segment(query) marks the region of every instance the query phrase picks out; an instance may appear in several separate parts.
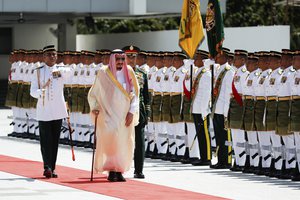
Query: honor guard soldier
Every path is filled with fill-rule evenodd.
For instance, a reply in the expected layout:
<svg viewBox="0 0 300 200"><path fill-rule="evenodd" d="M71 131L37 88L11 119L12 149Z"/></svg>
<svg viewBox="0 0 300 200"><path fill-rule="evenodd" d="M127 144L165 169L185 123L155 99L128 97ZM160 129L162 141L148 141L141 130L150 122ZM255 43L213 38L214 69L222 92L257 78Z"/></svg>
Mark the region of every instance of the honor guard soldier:
<svg viewBox="0 0 300 200"><path fill-rule="evenodd" d="M248 53L248 59L246 64L247 68L250 74L246 78L244 88L242 92L243 98L243 127L246 132L246 138L248 138L248 134L256 136L255 123L254 119L255 99L254 86L258 81L262 70L258 66L258 62L259 58L253 53ZM236 169L232 167L232 171L238 171L243 170L244 173L250 173L254 172L254 167L250 168L250 155L248 142L244 140L244 144L241 142L236 145L241 150L235 150L235 156L242 159L242 163L241 161L236 167Z"/></svg>
<svg viewBox="0 0 300 200"><path fill-rule="evenodd" d="M247 136L249 136L253 139L255 138L250 136L256 133L258 137L261 153L262 169L256 171L256 175L268 175L271 163L271 133L266 131L265 123L263 122L265 118L265 114L266 104L265 95L266 91L265 85L272 71L269 67L269 56L268 58L269 53L265 51L261 51L254 54L259 57L258 66L261 71L260 75L256 74L255 78L253 78L252 84L254 95L255 104L254 109L254 126L256 131L247 130ZM247 152L247 158L245 167L244 172L254 172L246 168L249 162L252 169L259 166L259 159L251 159L258 151L252 147L252 151ZM247 84L248 85L249 81Z"/></svg>
<svg viewBox="0 0 300 200"><path fill-rule="evenodd" d="M154 92L154 87L156 83L156 81L155 77L158 70L158 69L155 65L155 52L148 52L147 59L147 65L149 66L148 81L148 88L149 104L151 108L150 111L150 120L147 125L147 132L145 133L148 141L146 149L146 157L152 157L154 153L155 147L155 139L156 141L154 130L154 121L155 123L157 116L154 117L154 110L153 106L155 107L156 105L157 104L153 105L153 101L154 97L156 102L157 101L156 98L160 97L155 97ZM155 113L156 116L157 114L158 113Z"/></svg>
<svg viewBox="0 0 300 200"><path fill-rule="evenodd" d="M127 63L134 69L138 82L140 91L139 102L139 122L137 126L135 126L135 139L134 162L134 178L145 178L143 171L145 152L145 141L144 128L148 121L150 110L148 91L148 83L147 74L143 71L136 67L136 58L140 50L139 48L131 45L132 46L127 46L122 49L125 52L126 56Z"/></svg>
<svg viewBox="0 0 300 200"><path fill-rule="evenodd" d="M155 66L159 69L158 70L154 77L156 81L153 88L154 92L153 104L154 124L154 131L156 140L157 154L151 158L162 158L166 155L168 145L167 144L167 128L165 124L162 120L162 118L163 114L167 114L162 112L163 104L163 97L164 99L163 92L163 88L164 84L163 81L167 72L167 68L164 64L164 52L158 52L156 58L156 62ZM167 120L166 115L164 121ZM166 98L168 98L167 95ZM167 103L166 100L165 103Z"/></svg>
<svg viewBox="0 0 300 200"><path fill-rule="evenodd" d="M149 69L150 69L148 65L147 64L147 52L145 51L140 51L137 57L137 63L136 63L138 67L139 68L148 74L149 73Z"/></svg>
<svg viewBox="0 0 300 200"><path fill-rule="evenodd" d="M232 91L232 83L234 75L234 71L228 63L227 61L228 57L229 49L223 48L223 50L217 54L215 60L220 66L219 70L217 71L216 78L213 91L214 97L212 112L213 123L214 131L216 137L217 149L217 154L218 162L210 167L216 169L227 169L231 167L232 160L232 156L229 154L232 150L231 143L231 137L230 130L224 125L227 124L227 119L229 107L230 100Z"/></svg>
<svg viewBox="0 0 300 200"><path fill-rule="evenodd" d="M10 55L9 57L9 61L11 65L10 73L8 79L8 89L6 99L5 106L10 107L11 107L13 116L13 121L11 124L13 127L13 132L10 134L7 135L13 137L17 136L18 132L17 127L18 129L18 121L17 116L18 110L16 102L17 102L18 86L17 74L18 68L17 70L18 56L18 50L14 50Z"/></svg>
<svg viewBox="0 0 300 200"><path fill-rule="evenodd" d="M282 74L281 79L278 84L277 103L276 129L276 134L282 137L284 146L283 153L282 157L286 159L283 160L285 167L281 172L280 179L290 179L291 177L292 171L295 167L295 148L294 133L290 132L288 127L289 123L290 113L290 101L292 94L292 87L290 87L291 83L289 82L293 82L296 70L292 67L292 54L287 50L283 50L281 57L281 66L283 70Z"/></svg>
<svg viewBox="0 0 300 200"><path fill-rule="evenodd" d="M231 130L233 149L235 157L235 162L230 171L241 171L243 166L245 165L245 158L246 160L245 151L245 133L243 125L243 104L242 95L246 86L246 78L248 77L249 73L247 70L246 64L247 60L248 52L244 50L234 50L234 56L233 65L237 70L235 73L234 78L232 84L232 92L231 97L228 117L229 127Z"/></svg>
<svg viewBox="0 0 300 200"><path fill-rule="evenodd" d="M171 108L171 122L170 126L171 130L174 135L174 141L170 140L169 147L171 155L172 153L171 161L182 161L186 150L186 143L185 124L182 118L182 112L183 94L184 90L183 89L183 82L185 78L187 71L186 67L184 64L183 60L187 58L185 54L181 52L174 52L173 66L177 69L173 76L171 80L171 85L170 94L171 98L170 102ZM177 154L177 156L174 155Z"/></svg>
<svg viewBox="0 0 300 200"><path fill-rule="evenodd" d="M277 106L277 99L279 86L283 72L280 66L281 56L280 52L275 52L271 51L269 55L269 59L270 67L273 71L272 72L265 83L265 96L266 102L265 117L263 120L264 125L265 123L266 131L271 133L271 141L273 149L273 155L276 172L274 176L279 178L281 175L282 166L285 166L283 162L283 154L282 149L283 151L282 141L281 137L275 133L276 129Z"/></svg>
<svg viewBox="0 0 300 200"><path fill-rule="evenodd" d="M44 171L43 175L47 178L55 178L58 176L55 172L57 154L58 148L59 136L61 128L62 123L62 119L68 116L64 99L63 92L64 81L68 78L69 74L69 70L63 67L59 67L55 64L57 59L57 54L54 45L45 46L43 50L44 54L44 63L41 67L36 69L34 79L33 78L30 90L30 94L34 97L38 99L37 106L37 119L39 122L40 139L41 151L43 159L44 167Z"/></svg>
<svg viewBox="0 0 300 200"><path fill-rule="evenodd" d="M195 130L194 138L189 149L193 149L190 152L190 157L192 157L192 151L194 151L194 155L199 154L199 159L194 160L191 164L197 166L206 165L210 165L212 156L211 145L211 139L209 134L208 127L209 122L208 115L210 113L210 109L209 104L210 104L211 88L211 81L212 77L211 76L210 65L215 63L211 61L213 60L208 59L208 52L201 50L197 52L195 60L195 65L199 67L199 68L195 76L196 77L193 84L192 95L192 99L191 110L193 115Z"/></svg>
<svg viewBox="0 0 300 200"><path fill-rule="evenodd" d="M292 177L292 181L300 181L300 109L299 111L300 103L300 50L298 50L294 52L293 57L293 67L296 71L297 70L294 74L293 81L290 82L292 96L291 97L290 115L289 124L289 130L290 132L294 132L295 139L296 153L297 157L296 170Z"/></svg>
<svg viewBox="0 0 300 200"><path fill-rule="evenodd" d="M173 65L173 56L174 56L172 52L164 52L163 62L166 69L166 70L161 81L161 88L163 93L162 106L161 108L162 112L162 124L161 122L162 127L162 131L159 144L161 146L162 150L161 152L165 154L162 158L164 160L168 160L170 159L169 146L169 139L173 137L170 127L171 117L170 112L171 114L170 97L171 83L171 79L176 70L176 69Z"/></svg>
<svg viewBox="0 0 300 200"><path fill-rule="evenodd" d="M180 161L184 164L186 164L196 160L199 160L199 148L194 148L198 150L195 150L191 147L192 144L196 134L196 131L192 114L191 105L191 81L193 82L198 69L198 67L194 65L194 60L190 59L185 59L184 62L187 72L183 82L183 99L182 112L183 120L185 123L186 129L185 127L186 141L186 151L184 157L185 158Z"/></svg>

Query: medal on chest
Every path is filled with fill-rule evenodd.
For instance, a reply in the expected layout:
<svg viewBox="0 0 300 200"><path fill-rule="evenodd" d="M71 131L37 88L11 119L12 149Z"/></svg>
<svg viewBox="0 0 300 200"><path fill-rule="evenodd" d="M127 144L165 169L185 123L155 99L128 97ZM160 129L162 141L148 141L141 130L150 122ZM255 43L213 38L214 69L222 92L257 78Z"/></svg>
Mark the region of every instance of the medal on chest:
<svg viewBox="0 0 300 200"><path fill-rule="evenodd" d="M175 76L174 81L177 82L178 82L179 78L179 76Z"/></svg>
<svg viewBox="0 0 300 200"><path fill-rule="evenodd" d="M275 80L275 78L271 78L270 81L270 85L274 85L275 83L276 78Z"/></svg>
<svg viewBox="0 0 300 200"><path fill-rule="evenodd" d="M86 73L87 76L90 76L90 72L89 69Z"/></svg>
<svg viewBox="0 0 300 200"><path fill-rule="evenodd" d="M252 86L253 80L248 80L247 82L247 86Z"/></svg>
<svg viewBox="0 0 300 200"><path fill-rule="evenodd" d="M239 82L240 80L240 76L235 76L234 78L234 82Z"/></svg>
<svg viewBox="0 0 300 200"><path fill-rule="evenodd" d="M162 77L158 76L157 75L156 82L160 82L161 78Z"/></svg>
<svg viewBox="0 0 300 200"><path fill-rule="evenodd" d="M168 81L169 80L169 76L167 75L164 76L164 81Z"/></svg>
<svg viewBox="0 0 300 200"><path fill-rule="evenodd" d="M261 77L263 78L260 78L259 83L261 85L264 83L265 79L265 77Z"/></svg>
<svg viewBox="0 0 300 200"><path fill-rule="evenodd" d="M81 70L80 75L84 75L84 70Z"/></svg>
<svg viewBox="0 0 300 200"><path fill-rule="evenodd" d="M285 77L284 75L281 79L281 83L285 83L287 79L286 75Z"/></svg>
<svg viewBox="0 0 300 200"><path fill-rule="evenodd" d="M295 85L299 85L300 81L300 78L298 76L295 80Z"/></svg>

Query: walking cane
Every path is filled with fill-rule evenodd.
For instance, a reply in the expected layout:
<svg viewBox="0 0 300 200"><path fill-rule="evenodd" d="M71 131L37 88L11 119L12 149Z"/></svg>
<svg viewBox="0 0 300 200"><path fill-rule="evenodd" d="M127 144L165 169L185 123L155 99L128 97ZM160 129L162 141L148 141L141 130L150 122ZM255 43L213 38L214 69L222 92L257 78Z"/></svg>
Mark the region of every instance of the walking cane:
<svg viewBox="0 0 300 200"><path fill-rule="evenodd" d="M95 118L95 123L94 136L93 151L92 160L91 175L90 181L93 181L93 176L94 162L95 151L96 143L96 135L97 125L97 121L98 115L96 115Z"/></svg>

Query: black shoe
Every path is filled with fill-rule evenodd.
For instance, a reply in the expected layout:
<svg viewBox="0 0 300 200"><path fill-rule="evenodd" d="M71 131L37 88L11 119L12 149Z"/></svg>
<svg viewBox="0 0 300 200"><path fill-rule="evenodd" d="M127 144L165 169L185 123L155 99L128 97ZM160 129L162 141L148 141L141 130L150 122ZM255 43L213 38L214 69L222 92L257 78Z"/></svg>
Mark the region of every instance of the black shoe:
<svg viewBox="0 0 300 200"><path fill-rule="evenodd" d="M209 160L205 160L207 161L203 160L199 159L200 160L196 160L190 163L194 166L210 166L211 165L211 161Z"/></svg>
<svg viewBox="0 0 300 200"><path fill-rule="evenodd" d="M171 155L170 160L172 162L179 162L180 159L179 159L177 155Z"/></svg>
<svg viewBox="0 0 300 200"><path fill-rule="evenodd" d="M43 177L44 176L47 178L51 178L52 176L52 172L50 168L46 169L45 169L43 173Z"/></svg>
<svg viewBox="0 0 300 200"><path fill-rule="evenodd" d="M249 167L244 167L243 171L241 172L246 173L253 173L254 171L252 168L252 166L247 166Z"/></svg>
<svg viewBox="0 0 300 200"><path fill-rule="evenodd" d="M110 170L109 175L107 179L109 181L113 182L117 182L118 180L116 172L111 171Z"/></svg>
<svg viewBox="0 0 300 200"><path fill-rule="evenodd" d="M243 167L236 165L235 165L231 167L230 170L231 171L235 172L239 172L243 171Z"/></svg>
<svg viewBox="0 0 300 200"><path fill-rule="evenodd" d="M293 181L300 181L300 173L296 174L294 174L291 179Z"/></svg>
<svg viewBox="0 0 300 200"><path fill-rule="evenodd" d="M145 178L144 174L141 172L135 172L134 174L134 178L143 179Z"/></svg>
<svg viewBox="0 0 300 200"><path fill-rule="evenodd" d="M123 177L121 172L116 172L117 181L120 182L126 182L126 179Z"/></svg>
<svg viewBox="0 0 300 200"><path fill-rule="evenodd" d="M214 165L210 165L210 168L215 169L230 169L231 167L232 166L228 164L224 164L218 163Z"/></svg>
<svg viewBox="0 0 300 200"><path fill-rule="evenodd" d="M184 158L184 157L179 160L182 164L190 164L190 160L188 158Z"/></svg>
<svg viewBox="0 0 300 200"><path fill-rule="evenodd" d="M54 170L52 172L52 178L58 178L58 176Z"/></svg>

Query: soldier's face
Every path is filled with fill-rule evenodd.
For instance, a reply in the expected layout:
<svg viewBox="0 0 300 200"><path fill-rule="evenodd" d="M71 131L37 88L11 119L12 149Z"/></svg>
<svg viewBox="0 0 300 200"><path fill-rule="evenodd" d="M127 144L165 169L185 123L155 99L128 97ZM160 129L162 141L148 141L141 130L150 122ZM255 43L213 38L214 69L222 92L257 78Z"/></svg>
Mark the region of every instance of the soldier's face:
<svg viewBox="0 0 300 200"><path fill-rule="evenodd" d="M170 56L165 56L163 62L164 62L164 66L168 67L172 66L173 58Z"/></svg>
<svg viewBox="0 0 300 200"><path fill-rule="evenodd" d="M136 63L137 54L127 54L126 57L127 64L131 66L131 67L135 67Z"/></svg>
<svg viewBox="0 0 300 200"><path fill-rule="evenodd" d="M299 69L300 69L300 55L295 56L293 57L293 61L292 64L294 68Z"/></svg>
<svg viewBox="0 0 300 200"><path fill-rule="evenodd" d="M45 63L49 66L53 66L56 62L57 60L57 55L56 51L48 51L50 52L45 52L43 55L43 59Z"/></svg>

